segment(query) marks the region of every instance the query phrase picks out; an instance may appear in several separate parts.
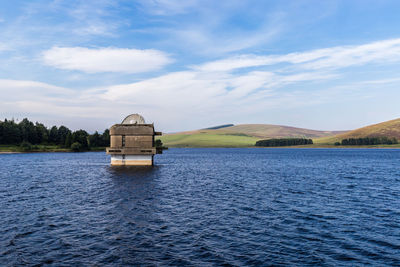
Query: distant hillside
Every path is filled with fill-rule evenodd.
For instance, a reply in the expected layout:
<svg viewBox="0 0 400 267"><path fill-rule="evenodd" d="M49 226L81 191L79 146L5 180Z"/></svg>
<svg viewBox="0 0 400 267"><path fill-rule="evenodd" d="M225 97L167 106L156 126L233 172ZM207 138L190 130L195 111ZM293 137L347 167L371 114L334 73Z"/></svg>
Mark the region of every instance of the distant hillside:
<svg viewBox="0 0 400 267"><path fill-rule="evenodd" d="M261 139L294 137L301 138L311 138L326 137L338 134L344 132L332 131L320 131L293 127L277 125L261 124L243 124L229 126L225 125L205 129L183 132L164 135L160 138L166 146L173 147L243 147L254 146L255 142Z"/></svg>
<svg viewBox="0 0 400 267"><path fill-rule="evenodd" d="M344 133L329 137L317 139L314 143L333 143L337 141L341 141L343 139L353 138L372 137L387 137L396 138L400 141L400 119L392 120L372 125L364 127Z"/></svg>
<svg viewBox="0 0 400 267"><path fill-rule="evenodd" d="M219 132L226 134L235 134L240 133L259 138L275 138L298 137L315 138L335 135L340 133L344 133L344 131L322 131L299 128L287 126L276 125L264 124L243 124L216 130Z"/></svg>

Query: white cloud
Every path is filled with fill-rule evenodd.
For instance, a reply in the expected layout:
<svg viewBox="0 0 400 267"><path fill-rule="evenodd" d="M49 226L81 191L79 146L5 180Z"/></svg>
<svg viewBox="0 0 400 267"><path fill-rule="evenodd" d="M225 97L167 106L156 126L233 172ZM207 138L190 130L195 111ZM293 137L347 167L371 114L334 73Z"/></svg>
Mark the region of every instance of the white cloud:
<svg viewBox="0 0 400 267"><path fill-rule="evenodd" d="M258 117L258 122L267 122L270 117L277 118L275 111L343 101L351 98L355 101L364 101L362 95L377 96L374 89L377 85L381 90L390 84L391 88L400 82L399 78L389 74L384 77L376 77L357 78L350 83L345 80L333 86L323 82L337 80L345 75L345 67L375 63L383 64L400 60L399 48L400 40L395 39L357 46L336 47L282 55L269 55L265 56L243 55L206 63L198 66L193 66L187 70L169 73L132 83L92 88L81 90L73 90L39 82L29 81L0 80L0 93L4 96L0 106L0 114L7 114L11 112L64 118L74 118L84 126L86 122L98 121L97 130L111 125L127 114L137 112L143 114L149 122L155 121L161 129L170 131L204 127L218 123L239 122L253 123ZM87 70L86 62L91 60L82 59L83 69ZM85 53L91 49L82 49ZM347 60L341 62L346 55Z"/></svg>
<svg viewBox="0 0 400 267"><path fill-rule="evenodd" d="M45 64L61 69L82 71L87 73L108 72L133 73L139 73L157 70L172 62L172 59L162 51L150 49L143 50L135 49L113 48L96 48L92 49L83 47L54 47L49 50L43 52L43 60Z"/></svg>
<svg viewBox="0 0 400 267"><path fill-rule="evenodd" d="M157 119L159 127L170 129L177 129L181 130L210 125L215 120L231 120L245 116L251 116L256 112L262 113L277 107L283 102L285 106L306 105L312 104L310 100L306 101L306 96L299 97L295 95L288 94L280 90L284 86L297 83L330 79L331 76L315 72L309 73L301 73L293 75L279 75L271 72L257 71L241 74L234 74L219 72L184 71L169 74L135 83L111 86L98 91L97 96L112 106L124 107L131 107L131 111L138 110L152 118Z"/></svg>

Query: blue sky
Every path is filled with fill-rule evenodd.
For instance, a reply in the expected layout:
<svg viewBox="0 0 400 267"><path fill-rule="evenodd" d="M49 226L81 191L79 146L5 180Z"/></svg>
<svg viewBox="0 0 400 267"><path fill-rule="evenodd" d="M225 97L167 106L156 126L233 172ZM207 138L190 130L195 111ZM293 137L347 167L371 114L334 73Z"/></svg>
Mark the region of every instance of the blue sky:
<svg viewBox="0 0 400 267"><path fill-rule="evenodd" d="M286 125L323 130L346 130L400 117L400 106L398 102L400 95L400 1L353 0L341 1L218 1L196 0L177 1L171 0L46 0L28 1L0 1L0 117L20 119L24 117L50 125L65 125L73 129L102 130L118 122L129 113L140 113L150 122L154 122L159 130L169 132L202 128L225 123L265 123Z"/></svg>

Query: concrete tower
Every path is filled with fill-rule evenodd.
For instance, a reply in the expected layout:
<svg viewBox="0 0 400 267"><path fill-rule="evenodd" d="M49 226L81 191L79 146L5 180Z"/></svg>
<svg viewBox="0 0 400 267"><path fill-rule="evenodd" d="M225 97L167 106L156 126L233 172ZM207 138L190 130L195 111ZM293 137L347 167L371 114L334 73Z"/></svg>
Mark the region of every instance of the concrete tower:
<svg viewBox="0 0 400 267"><path fill-rule="evenodd" d="M154 124L146 124L144 118L138 114L133 114L126 117L121 124L115 124L110 129L110 146L106 150L107 154L111 155L111 165L116 166L122 166L126 165L133 166L152 166L154 162L153 159L155 154L161 154L163 149L155 147L154 136L163 134L160 132L154 132Z"/></svg>

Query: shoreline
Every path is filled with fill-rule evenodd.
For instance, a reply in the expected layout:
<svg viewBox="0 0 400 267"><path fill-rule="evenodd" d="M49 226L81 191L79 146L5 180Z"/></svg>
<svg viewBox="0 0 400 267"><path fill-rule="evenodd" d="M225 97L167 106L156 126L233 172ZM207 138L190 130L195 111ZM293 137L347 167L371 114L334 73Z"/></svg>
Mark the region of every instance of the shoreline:
<svg viewBox="0 0 400 267"><path fill-rule="evenodd" d="M0 151L0 155L3 154L19 154L36 153L76 153L93 152L105 152L105 150L93 150L85 151L75 152L71 150L49 150L45 151Z"/></svg>
<svg viewBox="0 0 400 267"><path fill-rule="evenodd" d="M214 146L206 147L207 146L201 147L190 146L184 147L181 146L177 147L168 147L174 149L197 148L208 148L206 149L215 148L245 148L268 149L400 149L400 146L395 146L391 147L387 146L381 147L383 146L347 146L321 145L321 146L318 145L314 146L291 146L269 147L259 147L255 146L243 147L223 146L219 147ZM93 150L87 151L75 152L71 150L49 150L47 151L0 151L0 155L13 154L41 153L74 153L95 152L105 152L105 150Z"/></svg>
<svg viewBox="0 0 400 267"><path fill-rule="evenodd" d="M248 148L267 149L275 149L279 148L290 149L400 149L400 146L388 147L381 147L375 146L371 147L367 146L336 146L332 145L332 146L327 145L325 146L291 146L269 147L247 146L219 146L221 147L213 146L179 146L175 147L173 146L169 146L169 149L182 148Z"/></svg>

